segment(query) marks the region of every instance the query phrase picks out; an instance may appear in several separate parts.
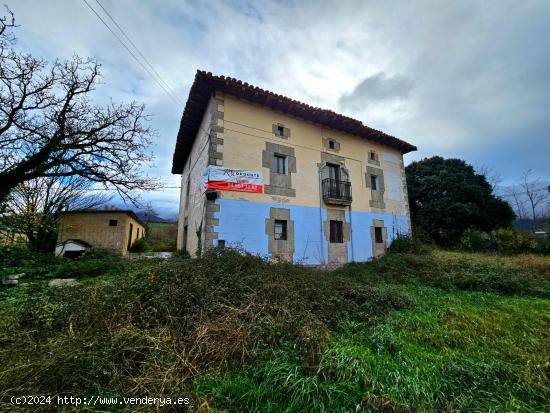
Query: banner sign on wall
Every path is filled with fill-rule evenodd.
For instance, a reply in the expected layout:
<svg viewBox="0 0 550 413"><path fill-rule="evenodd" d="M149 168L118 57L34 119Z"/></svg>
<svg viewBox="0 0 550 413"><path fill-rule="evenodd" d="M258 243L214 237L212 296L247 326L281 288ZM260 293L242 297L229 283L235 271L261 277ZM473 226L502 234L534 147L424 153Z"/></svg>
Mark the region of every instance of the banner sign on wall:
<svg viewBox="0 0 550 413"><path fill-rule="evenodd" d="M244 192L263 193L263 180L261 171L227 168L210 165L206 169L202 177L201 188L203 194L208 189L213 189Z"/></svg>

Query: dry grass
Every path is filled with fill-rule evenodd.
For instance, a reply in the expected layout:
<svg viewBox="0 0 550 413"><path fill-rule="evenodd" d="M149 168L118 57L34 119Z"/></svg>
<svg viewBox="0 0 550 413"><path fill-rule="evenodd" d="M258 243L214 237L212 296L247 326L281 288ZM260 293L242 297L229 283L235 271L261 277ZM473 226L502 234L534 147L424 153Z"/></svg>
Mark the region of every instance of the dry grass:
<svg viewBox="0 0 550 413"><path fill-rule="evenodd" d="M193 398L193 408L202 411L376 411L513 410L540 410L548 391L547 345L550 317L547 298L550 294L547 260L532 256L505 257L434 251L420 255L392 254L370 263L349 265L333 273L287 264L270 264L260 259L228 250L213 251L198 260L135 261L124 276L88 278L73 288L50 289L44 280L30 279L15 289L0 290L0 409L8 407L6 396L17 394L89 394L123 396L184 396Z"/></svg>

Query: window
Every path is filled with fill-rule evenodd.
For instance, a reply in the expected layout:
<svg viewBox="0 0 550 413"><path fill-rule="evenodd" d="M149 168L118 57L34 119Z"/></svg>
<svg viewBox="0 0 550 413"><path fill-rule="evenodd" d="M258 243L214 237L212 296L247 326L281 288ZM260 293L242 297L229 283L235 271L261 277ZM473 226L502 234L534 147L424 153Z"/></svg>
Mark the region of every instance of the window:
<svg viewBox="0 0 550 413"><path fill-rule="evenodd" d="M187 181L186 189L185 204L185 212L187 213L188 208L189 204L190 186L190 176L189 174Z"/></svg>
<svg viewBox="0 0 550 413"><path fill-rule="evenodd" d="M287 240L287 221L285 220L275 220L274 223L274 238L277 240Z"/></svg>
<svg viewBox="0 0 550 413"><path fill-rule="evenodd" d="M335 142L333 140L329 140L329 149L334 149L335 147Z"/></svg>
<svg viewBox="0 0 550 413"><path fill-rule="evenodd" d="M370 154L370 160L375 161L376 161L376 153L373 151L371 151Z"/></svg>
<svg viewBox="0 0 550 413"><path fill-rule="evenodd" d="M334 220L330 220L330 242L333 243L343 243L343 222L341 221Z"/></svg>
<svg viewBox="0 0 550 413"><path fill-rule="evenodd" d="M139 239L140 229L138 226L136 233L136 239Z"/></svg>
<svg viewBox="0 0 550 413"><path fill-rule="evenodd" d="M225 248L225 240L218 240L217 245L220 248Z"/></svg>
<svg viewBox="0 0 550 413"><path fill-rule="evenodd" d="M329 176L329 178L336 181L340 180L340 168L338 165L332 164L327 164Z"/></svg>
<svg viewBox="0 0 550 413"><path fill-rule="evenodd" d="M382 227L376 227L374 228L375 232L375 242L378 243L383 243L383 240Z"/></svg>
<svg viewBox="0 0 550 413"><path fill-rule="evenodd" d="M280 174L286 174L286 156L276 154L275 153L274 158L273 172Z"/></svg>
<svg viewBox="0 0 550 413"><path fill-rule="evenodd" d="M277 135L278 136L282 137L283 135L284 137L284 126L280 125L277 125L276 129Z"/></svg>
<svg viewBox="0 0 550 413"><path fill-rule="evenodd" d="M118 224L118 220L112 219L110 219L109 222L109 226L117 226Z"/></svg>
<svg viewBox="0 0 550 413"><path fill-rule="evenodd" d="M372 175L370 176L371 182L371 189L374 190L378 190L378 176L376 175Z"/></svg>

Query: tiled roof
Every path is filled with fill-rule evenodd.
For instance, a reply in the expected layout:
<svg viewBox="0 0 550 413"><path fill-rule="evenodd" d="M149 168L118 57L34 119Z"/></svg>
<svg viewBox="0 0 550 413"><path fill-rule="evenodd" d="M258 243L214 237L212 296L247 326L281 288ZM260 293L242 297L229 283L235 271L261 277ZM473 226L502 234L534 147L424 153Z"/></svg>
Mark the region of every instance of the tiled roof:
<svg viewBox="0 0 550 413"><path fill-rule="evenodd" d="M233 78L213 75L209 72L197 71L182 117L173 158L172 173L181 174L197 133L210 98L216 90L258 104L265 107L333 129L361 137L399 150L404 154L416 150L415 146L395 137L364 125L361 121L336 113L330 110L318 108L249 84Z"/></svg>

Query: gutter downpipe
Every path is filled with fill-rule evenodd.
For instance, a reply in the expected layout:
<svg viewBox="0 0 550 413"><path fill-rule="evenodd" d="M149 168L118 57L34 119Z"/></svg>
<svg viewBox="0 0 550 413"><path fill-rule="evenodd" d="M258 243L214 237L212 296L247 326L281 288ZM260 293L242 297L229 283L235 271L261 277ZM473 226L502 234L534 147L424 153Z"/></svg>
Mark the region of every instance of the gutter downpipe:
<svg viewBox="0 0 550 413"><path fill-rule="evenodd" d="M326 163L321 163L319 166L319 208L320 230L320 237L321 253L322 259L324 263L325 266L328 265L328 257L326 261L325 259L324 244L323 235L323 231L322 208L322 202L323 204L322 195L322 171L325 166L326 168Z"/></svg>
<svg viewBox="0 0 550 413"><path fill-rule="evenodd" d="M355 261L354 256L354 252L353 233L352 214L352 205L350 202L349 208L349 212L350 230L350 236L351 256L351 262L353 262Z"/></svg>

